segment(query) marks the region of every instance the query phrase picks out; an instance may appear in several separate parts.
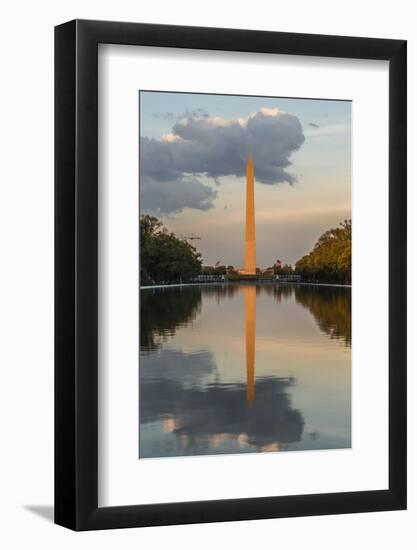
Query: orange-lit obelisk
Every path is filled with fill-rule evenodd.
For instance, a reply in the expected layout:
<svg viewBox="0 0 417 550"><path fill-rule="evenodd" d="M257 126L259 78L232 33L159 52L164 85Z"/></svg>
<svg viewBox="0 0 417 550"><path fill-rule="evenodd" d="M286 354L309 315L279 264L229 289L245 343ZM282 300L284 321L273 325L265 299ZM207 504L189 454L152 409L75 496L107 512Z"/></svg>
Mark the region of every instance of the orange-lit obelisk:
<svg viewBox="0 0 417 550"><path fill-rule="evenodd" d="M246 214L245 237L245 260L243 272L245 274L252 275L256 275L256 259L255 236L255 216L254 193L254 168L252 156L250 155L247 160L246 175Z"/></svg>
<svg viewBox="0 0 417 550"><path fill-rule="evenodd" d="M246 397L249 408L252 408L255 396L255 333L256 311L256 286L244 286L245 310L245 332L246 354Z"/></svg>

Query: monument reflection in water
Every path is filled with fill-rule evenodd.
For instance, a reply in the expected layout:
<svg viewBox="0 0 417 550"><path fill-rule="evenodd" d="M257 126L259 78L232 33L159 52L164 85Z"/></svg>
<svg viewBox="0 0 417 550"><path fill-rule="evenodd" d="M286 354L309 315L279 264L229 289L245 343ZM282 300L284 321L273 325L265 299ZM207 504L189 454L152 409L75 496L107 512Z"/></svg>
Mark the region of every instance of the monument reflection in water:
<svg viewBox="0 0 417 550"><path fill-rule="evenodd" d="M349 448L351 444L351 371L350 364L351 324L351 288L293 286L280 286L275 283L257 283L219 285L142 289L141 293L139 458L212 454L317 449Z"/></svg>

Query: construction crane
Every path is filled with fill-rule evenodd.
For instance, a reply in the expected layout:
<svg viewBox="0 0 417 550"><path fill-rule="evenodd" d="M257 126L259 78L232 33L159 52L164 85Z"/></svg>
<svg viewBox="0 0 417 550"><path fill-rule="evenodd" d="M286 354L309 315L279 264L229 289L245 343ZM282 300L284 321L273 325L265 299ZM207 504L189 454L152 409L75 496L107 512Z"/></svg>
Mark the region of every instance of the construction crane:
<svg viewBox="0 0 417 550"><path fill-rule="evenodd" d="M181 235L181 239L186 241L201 240L201 237L199 236L193 235L195 234L191 234L189 235Z"/></svg>

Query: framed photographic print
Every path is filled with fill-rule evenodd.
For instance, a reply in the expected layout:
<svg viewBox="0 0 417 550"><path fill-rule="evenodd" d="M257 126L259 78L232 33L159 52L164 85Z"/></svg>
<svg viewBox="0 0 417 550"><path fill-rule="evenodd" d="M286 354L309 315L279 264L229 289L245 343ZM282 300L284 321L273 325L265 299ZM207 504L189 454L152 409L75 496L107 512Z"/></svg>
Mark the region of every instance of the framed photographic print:
<svg viewBox="0 0 417 550"><path fill-rule="evenodd" d="M55 521L62 526L82 530L392 510L406 508L406 41L394 40L76 20L55 27L55 256L56 260L55 399Z"/></svg>

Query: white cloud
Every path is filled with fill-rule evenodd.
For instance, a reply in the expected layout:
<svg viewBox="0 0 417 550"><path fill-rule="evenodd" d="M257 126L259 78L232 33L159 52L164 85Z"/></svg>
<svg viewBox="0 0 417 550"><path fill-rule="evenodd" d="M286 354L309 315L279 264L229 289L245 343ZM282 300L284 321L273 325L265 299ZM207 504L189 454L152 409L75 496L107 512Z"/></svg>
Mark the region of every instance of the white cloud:
<svg viewBox="0 0 417 550"><path fill-rule="evenodd" d="M296 181L296 177L286 169L291 165L290 158L293 152L299 149L305 140L302 127L299 120L296 116L266 106L246 118L229 119L218 116L210 117L205 114L193 113L183 117L176 121L170 133L166 134L159 140L142 137L140 170L143 187L141 198L144 211L154 209L158 198L153 190L157 188L160 202L159 211L166 213L180 210L186 207L201 209L211 208L216 194L211 188L197 180L195 176L204 175L210 177L217 181L222 176L244 176L246 171L246 162L249 154L253 155L255 166L255 179L261 183L274 184L285 182L291 184ZM199 192L194 196L191 190L191 185L197 185ZM185 179L191 173L194 177L193 183L186 183Z"/></svg>

